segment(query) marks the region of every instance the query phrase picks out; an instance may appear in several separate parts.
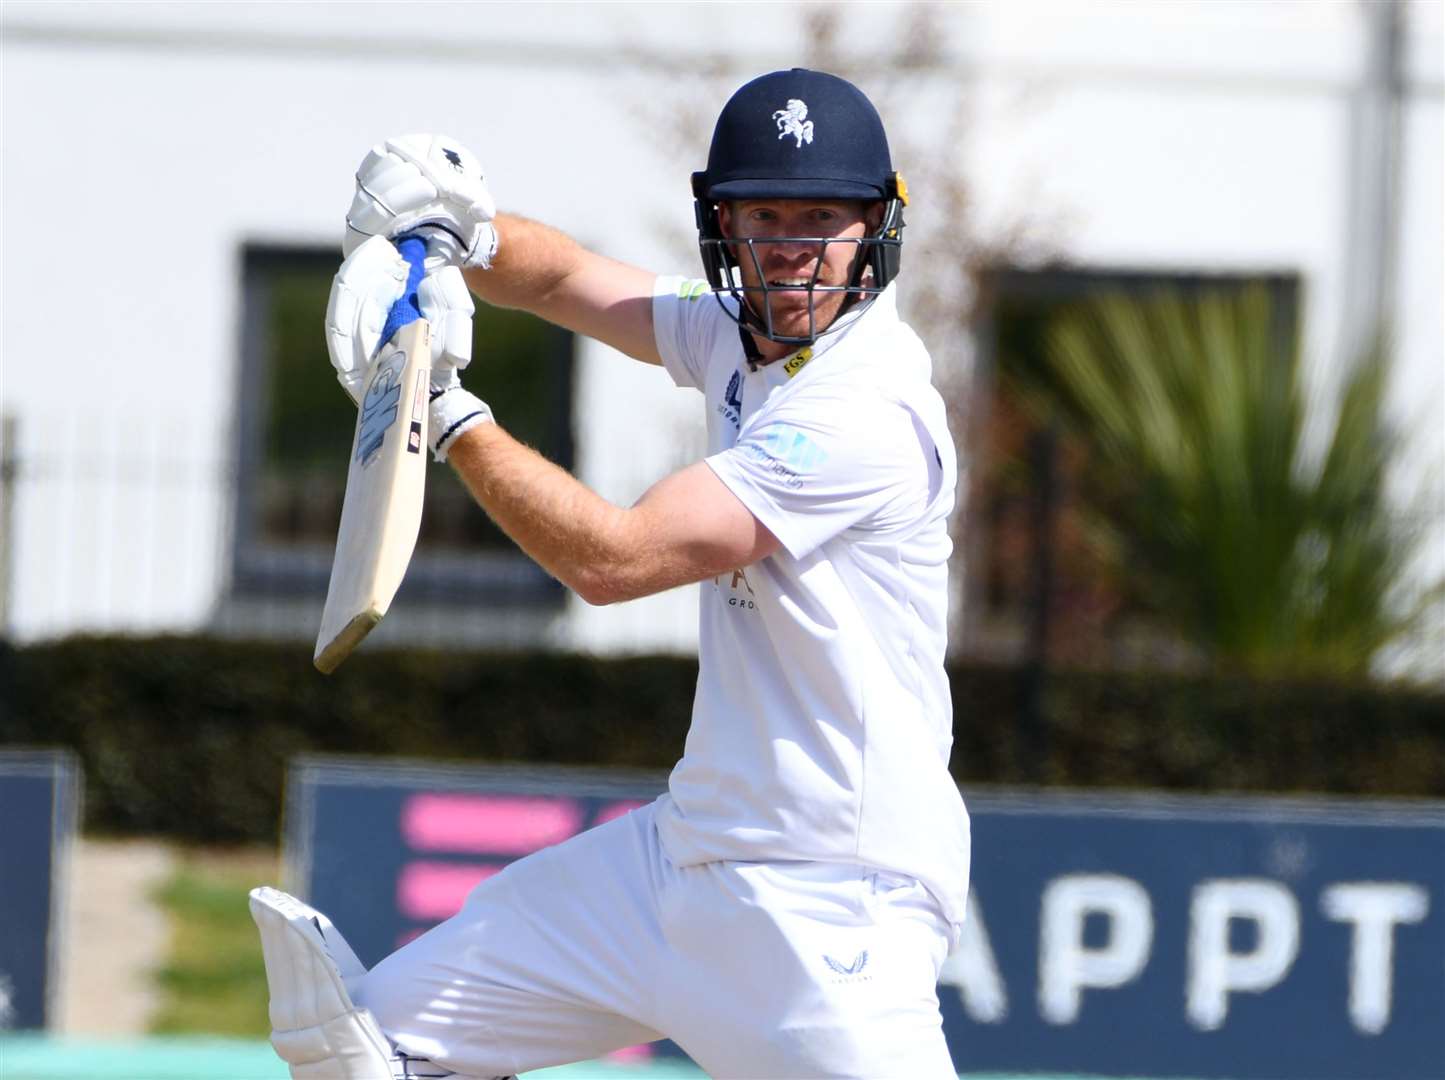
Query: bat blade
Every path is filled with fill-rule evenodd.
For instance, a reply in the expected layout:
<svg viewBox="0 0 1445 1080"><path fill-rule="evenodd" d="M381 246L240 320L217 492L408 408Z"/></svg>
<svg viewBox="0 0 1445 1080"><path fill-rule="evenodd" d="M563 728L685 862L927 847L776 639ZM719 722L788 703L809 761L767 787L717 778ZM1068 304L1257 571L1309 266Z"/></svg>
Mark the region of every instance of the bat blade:
<svg viewBox="0 0 1445 1080"><path fill-rule="evenodd" d="M417 542L424 500L427 438L427 407L430 355L430 331L426 320L417 319L402 327L379 353L368 373L351 450L346 489L333 564L313 665L324 674L334 671L381 620L401 583Z"/></svg>

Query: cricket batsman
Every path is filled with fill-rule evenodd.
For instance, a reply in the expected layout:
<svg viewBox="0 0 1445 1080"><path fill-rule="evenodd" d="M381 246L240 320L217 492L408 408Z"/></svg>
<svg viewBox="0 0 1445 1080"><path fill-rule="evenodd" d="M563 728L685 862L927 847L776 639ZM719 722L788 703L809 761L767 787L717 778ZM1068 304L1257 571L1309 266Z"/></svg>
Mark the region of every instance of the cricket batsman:
<svg viewBox="0 0 1445 1080"><path fill-rule="evenodd" d="M935 992L939 971L964 919L970 852L968 815L947 770L953 722L944 662L956 457L926 349L896 310L906 188L893 166L881 118L859 88L828 73L793 68L742 85L719 115L705 169L691 177L705 281L655 275L592 253L551 227L496 211L475 157L447 136L403 136L374 149L361 164L327 325L332 360L344 385L360 378L407 272L390 239L420 229L430 238L421 309L435 329L430 427L435 457L451 463L485 511L541 566L591 604L609 604L692 584L700 590L699 678L685 752L656 803L514 863L476 888L456 915L366 971L326 916L274 889L252 893L270 985L273 1044L298 1079L495 1078L588 1058L668 1036L712 1076L738 1078L953 1077ZM471 292L493 305L523 309L655 366L705 397L708 456L660 480L631 507L614 506L516 440L457 376L470 358Z"/></svg>

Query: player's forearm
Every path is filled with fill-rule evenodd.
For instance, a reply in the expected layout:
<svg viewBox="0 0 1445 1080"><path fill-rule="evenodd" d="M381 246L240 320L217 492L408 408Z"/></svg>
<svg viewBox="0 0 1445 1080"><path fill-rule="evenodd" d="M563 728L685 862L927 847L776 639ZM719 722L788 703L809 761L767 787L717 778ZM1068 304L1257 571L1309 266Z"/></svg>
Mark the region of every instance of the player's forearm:
<svg viewBox="0 0 1445 1080"><path fill-rule="evenodd" d="M634 594L622 584L640 553L630 534L627 511L603 499L565 471L516 440L494 423L485 423L463 434L448 451L448 458L484 511L541 567L590 603L601 604L628 598Z"/></svg>
<svg viewBox="0 0 1445 1080"><path fill-rule="evenodd" d="M466 273L467 284L475 294L494 306L520 309L545 316L550 302L577 269L586 252L576 241L559 230L538 222L512 214L499 214L494 222L500 237L497 253L489 270L473 269Z"/></svg>

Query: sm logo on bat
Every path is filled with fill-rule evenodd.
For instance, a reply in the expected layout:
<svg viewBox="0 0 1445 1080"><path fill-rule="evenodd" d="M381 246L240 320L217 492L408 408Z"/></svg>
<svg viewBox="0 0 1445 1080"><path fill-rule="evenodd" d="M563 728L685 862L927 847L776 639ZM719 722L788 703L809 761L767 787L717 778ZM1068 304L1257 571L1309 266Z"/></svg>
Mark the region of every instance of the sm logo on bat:
<svg viewBox="0 0 1445 1080"><path fill-rule="evenodd" d="M397 350L380 362L374 376L363 397L356 441L355 460L365 468L383 446L386 434L398 416L401 387L399 378L407 360L404 350Z"/></svg>

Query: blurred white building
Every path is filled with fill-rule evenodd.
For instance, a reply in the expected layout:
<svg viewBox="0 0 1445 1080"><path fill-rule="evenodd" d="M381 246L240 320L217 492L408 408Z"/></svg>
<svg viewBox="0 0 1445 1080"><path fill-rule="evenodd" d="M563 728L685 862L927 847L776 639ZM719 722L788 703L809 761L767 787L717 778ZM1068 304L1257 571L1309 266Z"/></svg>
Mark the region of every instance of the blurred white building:
<svg viewBox="0 0 1445 1080"><path fill-rule="evenodd" d="M702 166L712 116L732 86L803 57L810 8L788 4L485 4L35 3L3 4L3 414L12 421L1 631L22 642L80 632L221 632L309 637L319 620L320 598L285 576L258 601L246 592L246 410L265 410L259 400L248 258L336 247L355 162L383 136L410 131L449 131L480 154L502 207L553 223L603 252L666 272L696 272L688 173ZM957 138L959 99L971 107L957 154L974 187L973 238L989 242L1030 221L1048 250L1078 266L1228 274L1297 273L1305 291L1307 344L1322 392L1379 313L1389 318L1397 346L1395 413L1409 427L1445 414L1442 193L1445 189L1445 21L1439 0L1407 0L1392 39L1385 4L1201 2L1160 4L978 3L935 8L940 50L924 70L902 74L880 60L864 90L890 85L884 114L901 146ZM598 344L577 341L570 408L578 474L608 498L626 502L700 449L700 399ZM606 651L689 650L694 644L694 589L595 610L573 599L397 606L377 635L394 640L541 642ZM836 49L866 71L906 17L897 4L843 6ZM1398 477L1445 521L1445 425L1436 422ZM949 236L927 189L915 188L910 236ZM906 292L923 262L909 248L900 287ZM484 355L467 380L486 395ZM1444 539L1433 546L1436 573L1445 570Z"/></svg>

